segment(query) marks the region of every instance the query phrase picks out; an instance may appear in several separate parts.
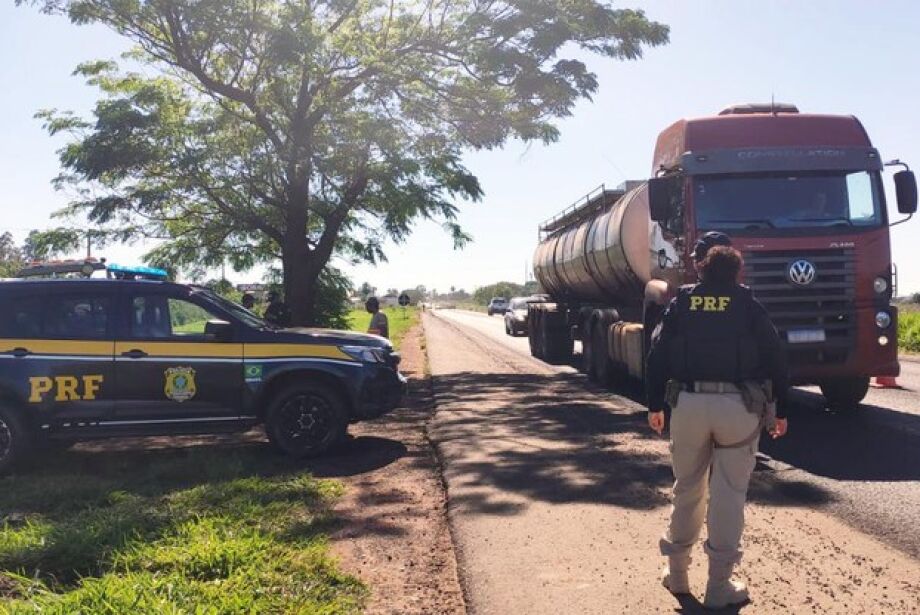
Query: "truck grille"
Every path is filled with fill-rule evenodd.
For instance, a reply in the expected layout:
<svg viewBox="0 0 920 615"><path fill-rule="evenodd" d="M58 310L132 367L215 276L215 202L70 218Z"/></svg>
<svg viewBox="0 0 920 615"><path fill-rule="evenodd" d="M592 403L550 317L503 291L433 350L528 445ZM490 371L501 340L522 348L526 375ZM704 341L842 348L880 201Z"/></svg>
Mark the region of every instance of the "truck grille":
<svg viewBox="0 0 920 615"><path fill-rule="evenodd" d="M831 249L827 250L793 250L750 252L744 254L746 283L752 288L756 297L764 306L771 317L783 340L788 340L789 330L823 329L826 337L825 342L786 343L791 365L811 363L833 364L846 362L855 345L856 329L854 304L855 294L855 252L850 249ZM811 283L799 286L790 281L788 274L791 263L801 259L813 263L816 275Z"/></svg>

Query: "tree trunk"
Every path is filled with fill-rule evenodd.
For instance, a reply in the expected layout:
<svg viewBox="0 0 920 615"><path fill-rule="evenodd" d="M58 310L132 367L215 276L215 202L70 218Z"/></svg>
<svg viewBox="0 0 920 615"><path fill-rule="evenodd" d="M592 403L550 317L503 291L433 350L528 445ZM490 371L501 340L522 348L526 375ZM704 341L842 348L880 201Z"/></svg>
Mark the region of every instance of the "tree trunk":
<svg viewBox="0 0 920 615"><path fill-rule="evenodd" d="M299 250L290 251L285 249L282 256L285 300L291 312L291 326L312 326L316 324L316 315L314 301L314 291L316 287L317 276L312 273L308 259L300 256L294 256Z"/></svg>
<svg viewBox="0 0 920 615"><path fill-rule="evenodd" d="M282 264L285 301L291 312L291 326L310 326L315 324L315 311L313 291L316 286L317 275L311 265L311 255L305 232L307 218L305 208L294 206L289 209L282 253Z"/></svg>

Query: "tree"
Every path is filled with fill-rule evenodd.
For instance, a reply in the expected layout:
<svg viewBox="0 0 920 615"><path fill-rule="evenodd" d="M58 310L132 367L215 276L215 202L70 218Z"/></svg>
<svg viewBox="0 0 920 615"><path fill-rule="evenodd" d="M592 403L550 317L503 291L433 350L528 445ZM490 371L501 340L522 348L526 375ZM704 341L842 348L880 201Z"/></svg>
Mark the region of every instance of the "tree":
<svg viewBox="0 0 920 615"><path fill-rule="evenodd" d="M358 291L359 295L363 301L365 301L376 293L376 288L367 282L363 282L360 287Z"/></svg>
<svg viewBox="0 0 920 615"><path fill-rule="evenodd" d="M481 287L474 291L473 298L476 303L482 305L487 305L490 301L492 297L504 297L506 300L516 296L525 296L530 293L525 292L525 287L516 283L504 281Z"/></svg>
<svg viewBox="0 0 920 615"><path fill-rule="evenodd" d="M58 180L84 189L66 211L112 230L118 238L157 237L167 241L149 257L153 264L208 267L227 260L238 270L266 261L281 260L285 293L297 325L314 320L317 282L333 254L373 262L384 259L383 240L404 241L417 218L441 220L458 247L470 239L456 223L457 199L479 200L483 193L475 176L460 163L465 148L498 148L510 138L551 143L559 137L553 120L568 116L579 99L591 97L599 83L578 56L578 50L614 59L638 59L645 47L666 43L668 27L648 20L641 11L613 8L598 0L541 0L396 2L381 0L16 0L41 6L45 12L66 14L76 24L103 23L138 44L131 59L161 68L160 75L122 74L112 62L87 62L77 70L103 92L90 122L67 113L42 112L49 132L74 135L60 155L65 172Z"/></svg>
<svg viewBox="0 0 920 615"><path fill-rule="evenodd" d="M0 234L0 278L13 277L22 269L25 264L25 260L23 250L17 245L11 233L7 231Z"/></svg>

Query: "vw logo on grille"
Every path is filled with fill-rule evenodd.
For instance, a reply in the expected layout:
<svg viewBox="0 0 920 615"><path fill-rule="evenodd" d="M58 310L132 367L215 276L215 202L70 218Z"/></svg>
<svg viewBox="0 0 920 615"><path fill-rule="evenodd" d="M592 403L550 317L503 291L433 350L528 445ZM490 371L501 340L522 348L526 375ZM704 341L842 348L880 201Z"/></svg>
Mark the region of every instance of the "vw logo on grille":
<svg viewBox="0 0 920 615"><path fill-rule="evenodd" d="M795 261L790 264L787 273L789 281L800 286L805 286L810 284L816 279L816 267L808 260L801 259Z"/></svg>

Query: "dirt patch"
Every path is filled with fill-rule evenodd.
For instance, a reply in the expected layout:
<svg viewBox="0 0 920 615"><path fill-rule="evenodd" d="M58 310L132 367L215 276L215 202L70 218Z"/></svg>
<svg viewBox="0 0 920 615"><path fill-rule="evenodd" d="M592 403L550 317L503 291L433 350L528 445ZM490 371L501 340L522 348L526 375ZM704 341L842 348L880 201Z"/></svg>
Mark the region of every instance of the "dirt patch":
<svg viewBox="0 0 920 615"><path fill-rule="evenodd" d="M409 379L409 394L403 407L380 419L355 425L351 427L353 455L339 459L351 467L363 463L368 469L362 472L344 471L337 478L346 484L346 493L332 511L343 525L332 535L333 551L339 558L344 569L360 578L369 586L371 595L365 612L373 614L463 614L465 609L457 572L456 559L446 516L446 501L437 460L426 436L426 424L434 409L430 378L425 373L426 360L421 326L417 326L408 332L402 343L402 371Z"/></svg>
<svg viewBox="0 0 920 615"><path fill-rule="evenodd" d="M1 573L0 574L0 600L9 600L22 598L19 584L9 577Z"/></svg>

